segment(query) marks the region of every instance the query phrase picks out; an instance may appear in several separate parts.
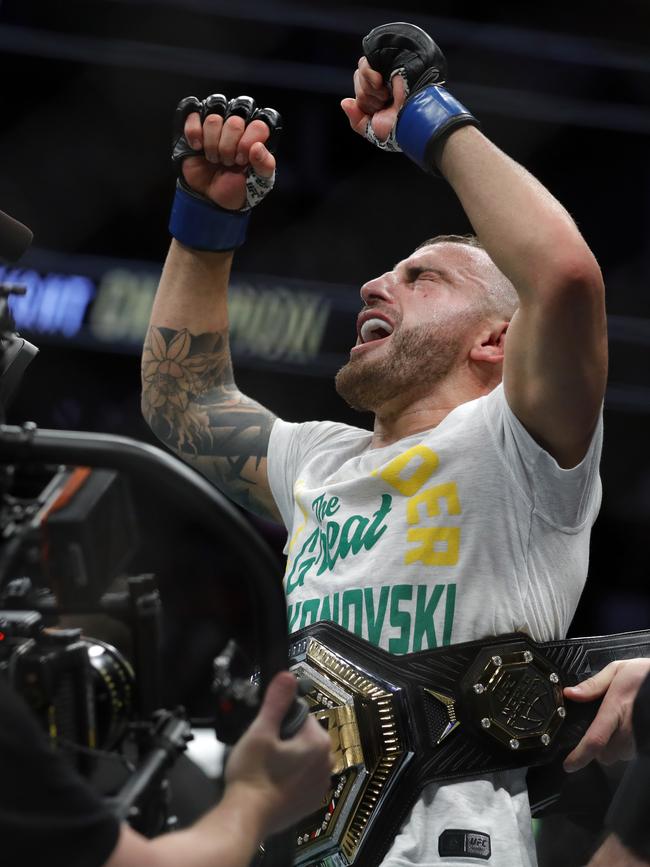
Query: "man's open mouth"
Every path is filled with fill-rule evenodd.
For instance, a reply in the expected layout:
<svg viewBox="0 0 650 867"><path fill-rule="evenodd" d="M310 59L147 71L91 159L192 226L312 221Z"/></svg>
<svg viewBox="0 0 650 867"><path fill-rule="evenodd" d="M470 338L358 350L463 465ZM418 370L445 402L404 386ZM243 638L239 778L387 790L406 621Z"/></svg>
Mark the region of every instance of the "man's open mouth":
<svg viewBox="0 0 650 867"><path fill-rule="evenodd" d="M376 317L372 317L365 320L359 330L359 338L361 343L365 344L386 338L393 333L393 326L385 320Z"/></svg>

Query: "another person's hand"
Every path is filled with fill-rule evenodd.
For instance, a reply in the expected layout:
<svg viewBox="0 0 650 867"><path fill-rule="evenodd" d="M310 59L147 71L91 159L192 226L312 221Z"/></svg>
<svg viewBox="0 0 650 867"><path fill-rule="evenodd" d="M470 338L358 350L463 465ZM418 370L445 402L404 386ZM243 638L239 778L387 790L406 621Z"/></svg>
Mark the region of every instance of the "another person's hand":
<svg viewBox="0 0 650 867"><path fill-rule="evenodd" d="M610 834L590 860L587 867L650 867L650 863L640 858L625 846L615 834Z"/></svg>
<svg viewBox="0 0 650 867"><path fill-rule="evenodd" d="M568 772L576 771L586 766L591 760L596 759L607 765L632 758L635 753L635 744L632 726L632 712L634 701L640 686L650 671L650 658L613 661L595 675L576 686L564 688L564 696L574 701L587 702L605 696L596 716L579 743L564 761L564 769Z"/></svg>
<svg viewBox="0 0 650 867"><path fill-rule="evenodd" d="M248 204L256 204L247 200L247 182L251 173L261 180L260 187L264 188L264 181L271 183L276 165L275 158L265 145L270 136L270 128L263 120L255 119L247 124L243 117L232 115L225 120L217 113L208 114L202 122L200 113L194 111L185 119L184 135L192 149L204 153L184 158L181 169L184 181L190 189L223 208L238 211Z"/></svg>
<svg viewBox="0 0 650 867"><path fill-rule="evenodd" d="M280 726L291 705L296 692L296 679L290 672L280 672L268 687L260 712L233 750L227 763L225 777L227 789L237 788L246 793L248 801L265 816L269 835L275 833L291 825L323 804L330 782L333 765L329 736L311 715L296 735L286 741L279 738Z"/></svg>

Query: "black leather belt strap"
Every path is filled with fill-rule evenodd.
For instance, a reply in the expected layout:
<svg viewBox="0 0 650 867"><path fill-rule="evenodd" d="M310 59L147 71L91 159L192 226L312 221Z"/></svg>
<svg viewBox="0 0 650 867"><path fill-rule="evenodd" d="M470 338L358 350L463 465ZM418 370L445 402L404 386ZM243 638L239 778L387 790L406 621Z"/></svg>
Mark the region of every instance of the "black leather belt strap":
<svg viewBox="0 0 650 867"><path fill-rule="evenodd" d="M298 829L297 863L340 867L357 862L366 867L379 863L413 804L426 784L483 775L504 770L556 764L578 743L596 713L597 703L564 703L562 688L580 682L616 659L650 656L650 631L537 643L524 634L517 633L399 656L383 651L332 623L321 622L291 635L290 655L294 671L311 678L315 686L308 697L313 713L329 728L339 751L338 783L334 787L328 814Z"/></svg>

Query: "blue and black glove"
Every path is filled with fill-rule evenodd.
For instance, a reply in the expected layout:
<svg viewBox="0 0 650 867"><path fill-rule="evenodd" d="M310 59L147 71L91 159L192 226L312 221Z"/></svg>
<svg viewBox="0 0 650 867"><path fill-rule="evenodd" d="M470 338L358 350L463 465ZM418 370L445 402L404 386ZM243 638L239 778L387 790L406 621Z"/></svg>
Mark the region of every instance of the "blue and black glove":
<svg viewBox="0 0 650 867"><path fill-rule="evenodd" d="M365 57L372 68L381 73L385 83L390 89L392 78L399 73L405 82L407 98L399 113L392 131L385 141L379 141L369 122L365 137L383 150L402 151L425 171L436 175L433 154L437 143L456 128L469 124L478 126L478 122L467 108L451 95L443 85L446 79L447 65L443 53L430 36L418 26L404 22L394 22L374 28L362 41Z"/></svg>
<svg viewBox="0 0 650 867"><path fill-rule="evenodd" d="M191 113L198 112L202 123L210 114L217 114L225 120L234 115L243 118L247 126L255 120L261 120L269 126L270 134L265 146L269 151L274 152L282 127L281 117L277 111L271 108L258 109L250 96L240 96L230 100L222 94L213 94L202 101L193 96L183 98L176 107L173 124L173 143L172 160L178 172L177 187L170 218L169 229L173 237L185 245L194 249L208 251L226 251L235 249L244 243L251 211L270 191L274 185L275 173L269 178L262 178L250 165L246 171L246 202L241 210L230 210L223 208L191 189L183 178L182 164L185 159L191 157L205 157L204 151L191 148L184 134L185 121Z"/></svg>

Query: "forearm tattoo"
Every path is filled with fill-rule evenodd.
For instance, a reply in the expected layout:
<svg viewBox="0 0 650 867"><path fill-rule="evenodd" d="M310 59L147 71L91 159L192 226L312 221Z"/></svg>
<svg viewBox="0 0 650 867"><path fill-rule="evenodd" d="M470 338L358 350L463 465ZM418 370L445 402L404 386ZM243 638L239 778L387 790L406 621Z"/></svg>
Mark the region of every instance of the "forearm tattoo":
<svg viewBox="0 0 650 867"><path fill-rule="evenodd" d="M179 331L151 326L148 332L143 351L142 364L142 407L145 418L156 436L181 457L194 465L228 496L243 506L265 516L273 516L270 495L256 484L255 477L266 457L270 433L275 416L255 401L241 394L235 386L229 349L227 332L192 334L185 329Z"/></svg>

